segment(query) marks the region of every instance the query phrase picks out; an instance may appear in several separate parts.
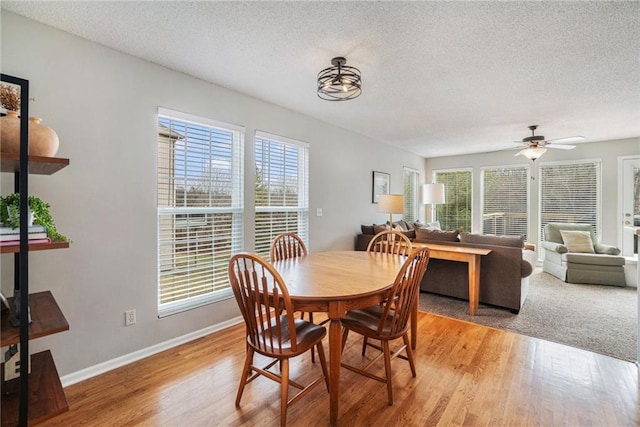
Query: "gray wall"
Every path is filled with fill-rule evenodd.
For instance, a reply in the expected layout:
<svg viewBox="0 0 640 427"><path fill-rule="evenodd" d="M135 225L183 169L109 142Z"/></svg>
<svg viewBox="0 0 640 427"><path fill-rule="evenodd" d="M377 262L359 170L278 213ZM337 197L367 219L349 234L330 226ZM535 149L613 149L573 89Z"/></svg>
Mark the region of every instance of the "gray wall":
<svg viewBox="0 0 640 427"><path fill-rule="evenodd" d="M70 331L31 341L32 353L50 347L61 375L66 375L226 321L239 315L234 300L228 300L158 320L156 305L156 176L157 106L161 106L246 127L246 219L245 250L253 249L252 160L253 134L256 129L310 143L310 250L351 250L361 223L385 222L387 215L376 213L371 200L371 170L391 173L391 192L402 192L402 166L418 169L424 182L424 159L322 122L98 45L2 10L2 72L30 80L32 101L29 112L57 131L61 141L58 156L70 158L70 166L50 177L30 176L30 192L49 202L59 230L75 241L68 250L35 252L30 254L30 288L33 292L51 289L70 324ZM2 256L2 290L12 296L12 256ZM137 309L137 325L124 327L124 311L133 308ZM2 194L12 192L13 176L2 173ZM323 217L315 217L316 208L323 208ZM365 97L351 102L365 102Z"/></svg>
<svg viewBox="0 0 640 427"><path fill-rule="evenodd" d="M576 144L576 148L572 150L549 149L542 157L532 163L522 156L514 157L515 151L501 151L489 153L472 155L431 158L425 160L427 172L426 181L431 182L433 171L442 169L473 168L473 198L472 202L473 210L472 226L473 232L481 232L480 196L481 192L481 168L491 166L530 165L533 178L530 182L530 210L529 241L537 243L539 225L538 210L538 166L550 162L585 160L600 160L602 167L601 191L602 195L602 210L601 214L602 232L601 241L609 244L620 245L619 237L621 224L618 208L618 159L622 156L640 155L640 137L630 139Z"/></svg>

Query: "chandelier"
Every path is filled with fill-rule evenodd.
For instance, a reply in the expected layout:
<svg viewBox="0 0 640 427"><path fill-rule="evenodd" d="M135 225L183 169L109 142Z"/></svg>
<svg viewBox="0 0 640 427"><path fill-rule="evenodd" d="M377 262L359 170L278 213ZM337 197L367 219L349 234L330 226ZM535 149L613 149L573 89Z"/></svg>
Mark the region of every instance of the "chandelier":
<svg viewBox="0 0 640 427"><path fill-rule="evenodd" d="M353 99L357 97L361 94L361 77L360 70L354 67L346 66L346 59L343 57L334 57L331 62L333 66L326 68L319 72L317 79L317 94L322 99L330 101L343 101Z"/></svg>

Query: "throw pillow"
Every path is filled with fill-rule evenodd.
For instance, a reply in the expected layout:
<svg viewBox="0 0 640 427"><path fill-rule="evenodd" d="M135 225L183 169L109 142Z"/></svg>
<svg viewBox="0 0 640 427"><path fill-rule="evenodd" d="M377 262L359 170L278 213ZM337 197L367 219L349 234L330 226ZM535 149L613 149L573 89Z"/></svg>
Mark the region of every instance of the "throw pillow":
<svg viewBox="0 0 640 427"><path fill-rule="evenodd" d="M387 224L383 224L377 225L378 224L373 224L374 235L375 234L377 234L383 231L389 230L389 228Z"/></svg>
<svg viewBox="0 0 640 427"><path fill-rule="evenodd" d="M569 251L569 252L580 253L595 253L591 237L590 232L586 231L573 231L561 230L560 232L563 240Z"/></svg>
<svg viewBox="0 0 640 427"><path fill-rule="evenodd" d="M431 222L427 223L427 227L430 228L434 229L441 230L441 226L439 221L433 221L435 222Z"/></svg>
<svg viewBox="0 0 640 427"><path fill-rule="evenodd" d="M400 231L405 231L409 230L407 223L403 220L400 220L395 223L394 224L394 231L396 227L396 225L400 226L402 230Z"/></svg>
<svg viewBox="0 0 640 427"><path fill-rule="evenodd" d="M362 234L372 235L375 234L373 225L361 225L361 230Z"/></svg>
<svg viewBox="0 0 640 427"><path fill-rule="evenodd" d="M524 236L520 235L484 235L462 232L460 235L460 242L469 243L491 245L524 248Z"/></svg>
<svg viewBox="0 0 640 427"><path fill-rule="evenodd" d="M459 242L458 238L459 230L449 231L444 231L425 228L416 228L416 239L419 240L444 241Z"/></svg>

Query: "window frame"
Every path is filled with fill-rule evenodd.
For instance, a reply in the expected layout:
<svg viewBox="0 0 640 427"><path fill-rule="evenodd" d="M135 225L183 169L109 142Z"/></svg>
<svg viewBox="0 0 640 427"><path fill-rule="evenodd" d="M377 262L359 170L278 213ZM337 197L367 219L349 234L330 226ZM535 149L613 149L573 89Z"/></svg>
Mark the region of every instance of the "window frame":
<svg viewBox="0 0 640 427"><path fill-rule="evenodd" d="M301 238L308 250L310 246L309 239L309 168L310 144L305 142L259 130L256 130L254 136L254 164L256 169L255 174L258 178L258 166L261 161L258 157L259 140L267 141L277 144L281 144L285 147L297 149L297 157L296 168L298 180L297 185L297 206L277 205L259 206L256 193L257 186L254 190L255 203L254 208L254 251L268 260L269 248L261 242L272 242L277 235L284 232L295 232ZM290 229L285 219L284 226L281 230L275 230L270 226L267 239L262 231L264 227L258 223L259 214L279 212L284 213L297 213L297 224L295 229Z"/></svg>
<svg viewBox="0 0 640 427"><path fill-rule="evenodd" d="M163 265L164 256L163 247L182 244L191 245L199 239L192 240L189 236L185 241L177 240L176 234L178 229L175 224L179 222L188 229L204 224L199 218L222 213L231 215L230 226L230 242L228 248L219 252L224 253L228 251L228 258L244 249L244 145L245 131L244 127L162 107L157 108L156 124L160 127L162 118L218 131L231 132L230 153L231 170L230 174L231 196L229 206L176 206L174 201L174 206L161 206L160 195L160 185L163 178L160 159L162 147L161 135L159 133L156 147L157 227L156 231L157 255L156 281L158 318L161 318L234 297L226 276L215 277L215 271L213 274L212 291L195 296L188 296L174 301L162 302L163 295L162 286L163 274L167 276L166 269ZM174 214L173 225L168 228L174 232L174 239L163 239L163 219ZM169 183L175 179L175 146L168 148L168 160L174 162L167 175ZM189 219L178 219L176 215L196 215L199 220L195 222ZM210 163L217 160L213 150L209 150L209 157L202 157ZM215 257L215 241L211 241L211 256ZM175 249L169 252L169 257L175 257ZM212 230L212 239L217 234ZM208 182L214 182L211 176Z"/></svg>
<svg viewBox="0 0 640 427"><path fill-rule="evenodd" d="M448 169L438 169L432 171L432 183L441 183L438 179L438 174L447 173L456 173L463 172L468 173L470 178L469 187L469 229L464 231L472 232L473 230L474 182L474 172L473 168L452 168ZM438 215L438 211L443 207L449 205L452 198L451 193L452 189L445 184L445 204L436 204L435 217L431 220L441 222L442 230L446 230L445 224ZM456 226L454 229L460 228Z"/></svg>
<svg viewBox="0 0 640 427"><path fill-rule="evenodd" d="M546 223L555 221L544 221L543 216L543 187L544 183L543 170L547 168L568 166L585 165L592 165L596 166L595 187L595 224L591 222L586 222L578 220L574 221L556 221L559 222L573 222L587 224L591 224L594 228L594 232L597 238L601 237L602 225L602 159L586 159L565 161L543 162L539 164L538 173L538 238L541 243L544 239L544 227ZM563 182L571 182L565 179ZM572 185L576 183L571 181Z"/></svg>
<svg viewBox="0 0 640 427"><path fill-rule="evenodd" d="M491 166L480 167L480 232L483 234L508 234L505 226L502 233L485 233L485 217L488 213L485 213L486 202L485 198L486 194L486 182L485 180L487 171L497 171L501 170L522 171L525 173L524 181L525 187L525 200L526 206L524 216L526 223L522 234L526 240L528 239L530 224L530 214L531 204L530 199L531 191L531 187L530 183L531 179L531 167L527 164L517 164L513 165Z"/></svg>
<svg viewBox="0 0 640 427"><path fill-rule="evenodd" d="M404 205L403 220L406 221L413 222L419 220L419 214L420 210L419 207L421 202L419 197L420 185L420 172L416 169L405 166L403 168L403 187ZM413 180L413 188L408 184L407 179ZM413 212L409 212L411 208L409 201L413 203Z"/></svg>

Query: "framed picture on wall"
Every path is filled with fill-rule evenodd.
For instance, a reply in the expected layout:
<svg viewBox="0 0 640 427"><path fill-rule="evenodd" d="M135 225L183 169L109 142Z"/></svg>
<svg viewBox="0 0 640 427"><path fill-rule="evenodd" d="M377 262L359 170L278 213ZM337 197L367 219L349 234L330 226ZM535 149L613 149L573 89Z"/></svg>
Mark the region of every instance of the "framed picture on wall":
<svg viewBox="0 0 640 427"><path fill-rule="evenodd" d="M390 194L390 174L382 172L377 171L373 171L372 184L372 203L378 203L379 196L383 194Z"/></svg>

